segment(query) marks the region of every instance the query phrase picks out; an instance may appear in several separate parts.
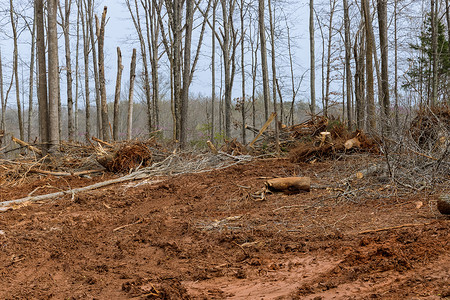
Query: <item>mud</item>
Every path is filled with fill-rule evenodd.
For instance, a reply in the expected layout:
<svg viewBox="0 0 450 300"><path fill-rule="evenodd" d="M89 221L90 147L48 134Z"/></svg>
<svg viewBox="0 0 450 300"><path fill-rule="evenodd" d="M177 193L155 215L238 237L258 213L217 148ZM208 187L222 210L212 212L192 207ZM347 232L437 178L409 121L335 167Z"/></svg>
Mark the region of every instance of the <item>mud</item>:
<svg viewBox="0 0 450 300"><path fill-rule="evenodd" d="M266 159L211 172L168 177L155 184L151 179L131 182L52 200L31 204L0 213L0 299L317 299L442 299L450 296L450 220L435 210L440 188L418 192L397 189L384 179L374 176L351 181L345 188L335 185L361 167L379 158L366 156L348 156L332 162L292 163L285 159ZM70 177L62 178L34 175L16 185L0 187L0 200L5 201L33 194L46 193L87 185L114 177L109 175L86 178ZM263 202L251 195L263 189L266 178L294 176L311 176L315 187L311 191L292 195L268 194Z"/></svg>

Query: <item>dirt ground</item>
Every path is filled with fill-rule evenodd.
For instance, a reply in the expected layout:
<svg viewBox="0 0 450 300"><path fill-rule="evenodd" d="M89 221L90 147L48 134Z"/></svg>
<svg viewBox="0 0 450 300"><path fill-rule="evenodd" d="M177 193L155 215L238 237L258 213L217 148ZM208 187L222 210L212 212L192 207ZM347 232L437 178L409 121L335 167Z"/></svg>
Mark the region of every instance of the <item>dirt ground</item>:
<svg viewBox="0 0 450 300"><path fill-rule="evenodd" d="M262 159L210 172L128 182L83 193L26 205L0 213L0 299L316 299L450 299L450 219L436 211L436 201L443 187L419 191L397 188L381 173L350 180L348 184L337 186L340 182L379 158L366 155L351 155L333 161L295 164L286 159ZM118 176L106 175L89 178L68 177L60 178L35 174L16 184L0 187L0 202L20 198L32 193L38 195L83 186ZM310 176L313 184L311 191L293 195L269 194L260 202L251 195L261 191L267 178L293 176Z"/></svg>

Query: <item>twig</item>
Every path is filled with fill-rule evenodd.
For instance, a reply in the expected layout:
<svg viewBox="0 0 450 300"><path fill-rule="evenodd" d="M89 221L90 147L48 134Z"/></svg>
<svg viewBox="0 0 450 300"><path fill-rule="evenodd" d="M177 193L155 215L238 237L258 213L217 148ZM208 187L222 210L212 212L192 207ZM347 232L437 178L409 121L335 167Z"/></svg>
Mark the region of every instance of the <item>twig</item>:
<svg viewBox="0 0 450 300"><path fill-rule="evenodd" d="M113 232L115 232L124 228L129 227L133 225L135 225L141 223L143 220L144 219L140 219L135 222L130 224L129 224L117 227L118 228L113 229Z"/></svg>

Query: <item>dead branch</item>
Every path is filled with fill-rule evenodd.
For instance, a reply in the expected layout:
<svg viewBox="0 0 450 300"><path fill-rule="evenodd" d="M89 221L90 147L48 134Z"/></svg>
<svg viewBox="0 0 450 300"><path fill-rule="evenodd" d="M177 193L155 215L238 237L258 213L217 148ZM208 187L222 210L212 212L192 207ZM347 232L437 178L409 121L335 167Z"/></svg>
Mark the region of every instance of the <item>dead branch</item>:
<svg viewBox="0 0 450 300"><path fill-rule="evenodd" d="M250 148L253 147L254 144L257 140L264 132L269 126L276 116L276 113L272 113L269 118L260 130L258 134L257 134L253 140L249 145Z"/></svg>
<svg viewBox="0 0 450 300"><path fill-rule="evenodd" d="M104 169L88 170L76 172L58 172L43 170L36 169L32 169L28 172L33 173L35 173L48 175L59 176L79 176L91 174L96 173L104 172Z"/></svg>
<svg viewBox="0 0 450 300"><path fill-rule="evenodd" d="M358 234L376 233L377 232L386 231L403 228L408 227L425 226L434 223L434 220L433 222L423 223L418 224L416 223L403 224L401 225L389 227L380 228L371 230L367 230L359 232Z"/></svg>
<svg viewBox="0 0 450 300"><path fill-rule="evenodd" d="M42 155L43 154L41 150L13 136L11 138L13 142L14 142L20 145L21 146L25 147L34 152L40 155Z"/></svg>

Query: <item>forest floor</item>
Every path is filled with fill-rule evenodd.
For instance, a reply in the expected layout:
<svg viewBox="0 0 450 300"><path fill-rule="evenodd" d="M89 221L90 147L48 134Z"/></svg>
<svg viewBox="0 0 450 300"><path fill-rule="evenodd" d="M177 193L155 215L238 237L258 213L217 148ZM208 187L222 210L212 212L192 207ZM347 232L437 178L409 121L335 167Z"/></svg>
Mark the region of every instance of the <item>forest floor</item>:
<svg viewBox="0 0 450 300"><path fill-rule="evenodd" d="M73 195L17 206L0 213L0 299L316 299L441 299L450 297L450 219L435 210L439 193L448 188L436 186L419 191L396 186L383 174L354 176L358 170L381 161L379 156L367 154L341 155L339 159L312 163L293 163L286 159L259 159L208 172L143 179L109 186ZM0 202L25 197L31 192L37 195L84 186L118 177L112 173L86 178L72 176L62 177L34 174L17 183L0 186ZM310 176L313 186L310 192L295 194L267 194L264 200L258 201L253 195L264 188L264 183L269 177Z"/></svg>

